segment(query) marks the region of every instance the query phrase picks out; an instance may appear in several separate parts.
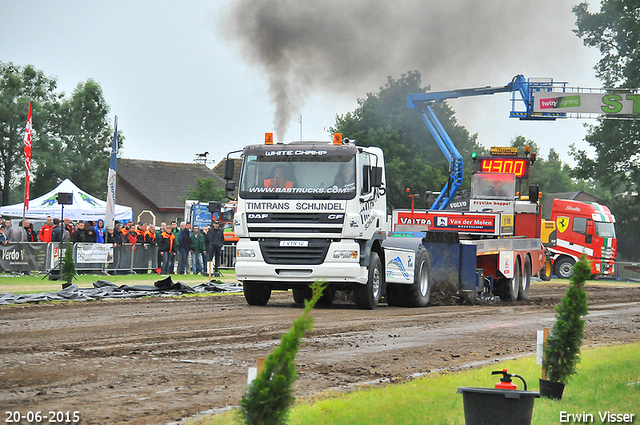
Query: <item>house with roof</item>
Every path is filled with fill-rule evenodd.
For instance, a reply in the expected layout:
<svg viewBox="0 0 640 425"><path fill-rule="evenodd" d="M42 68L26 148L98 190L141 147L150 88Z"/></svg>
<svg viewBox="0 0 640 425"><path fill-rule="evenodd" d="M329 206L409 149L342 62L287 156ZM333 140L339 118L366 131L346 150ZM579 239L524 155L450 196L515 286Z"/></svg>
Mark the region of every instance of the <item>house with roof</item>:
<svg viewBox="0 0 640 425"><path fill-rule="evenodd" d="M542 215L545 220L549 220L550 218L553 201L555 199L562 199L580 201L585 202L589 202L602 203L602 200L594 195L580 190L581 191L569 192L545 193L542 197Z"/></svg>
<svg viewBox="0 0 640 425"><path fill-rule="evenodd" d="M234 176L232 180L236 182L236 186L239 182L242 165L242 158L229 158L234 161ZM224 158L218 162L213 168L213 170L220 178L224 178L224 174L226 165L227 158Z"/></svg>
<svg viewBox="0 0 640 425"><path fill-rule="evenodd" d="M218 188L224 188L225 182L212 169L201 163L186 163L118 158L117 169L117 180L116 203L131 206L133 210L133 222L141 221L158 225L163 221L169 223L174 220L178 223L184 219L185 201L190 188L195 188L198 178L212 177Z"/></svg>

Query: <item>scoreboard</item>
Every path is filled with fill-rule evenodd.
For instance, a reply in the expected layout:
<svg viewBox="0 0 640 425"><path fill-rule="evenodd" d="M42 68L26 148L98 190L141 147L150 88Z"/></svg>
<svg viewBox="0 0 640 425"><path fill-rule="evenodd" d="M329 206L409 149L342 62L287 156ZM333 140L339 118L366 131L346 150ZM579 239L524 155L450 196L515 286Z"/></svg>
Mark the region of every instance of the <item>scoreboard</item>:
<svg viewBox="0 0 640 425"><path fill-rule="evenodd" d="M487 173L514 173L517 179L528 179L530 162L528 158L516 157L485 157L483 158L479 158L479 171Z"/></svg>

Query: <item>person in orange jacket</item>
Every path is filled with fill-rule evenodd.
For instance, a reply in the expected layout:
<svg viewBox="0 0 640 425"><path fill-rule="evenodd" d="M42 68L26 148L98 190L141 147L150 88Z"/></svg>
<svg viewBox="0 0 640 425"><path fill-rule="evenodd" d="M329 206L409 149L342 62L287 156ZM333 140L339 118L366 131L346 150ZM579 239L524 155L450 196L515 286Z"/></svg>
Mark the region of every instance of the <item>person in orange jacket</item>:
<svg viewBox="0 0 640 425"><path fill-rule="evenodd" d="M144 233L145 254L145 264L153 263L154 257L156 262L158 257L156 249L158 242L156 237L155 226L151 224L147 226L147 227ZM158 274L160 274L160 266L156 264L154 271Z"/></svg>
<svg viewBox="0 0 640 425"><path fill-rule="evenodd" d="M161 239L159 242L159 249L162 256L162 261L161 274L174 274L175 261L178 249L177 248L176 237L169 225L161 235Z"/></svg>
<svg viewBox="0 0 640 425"><path fill-rule="evenodd" d="M264 180L264 187L269 188L293 188L293 182L289 180L285 179L285 172L283 167L278 165L273 169L272 173L272 177Z"/></svg>

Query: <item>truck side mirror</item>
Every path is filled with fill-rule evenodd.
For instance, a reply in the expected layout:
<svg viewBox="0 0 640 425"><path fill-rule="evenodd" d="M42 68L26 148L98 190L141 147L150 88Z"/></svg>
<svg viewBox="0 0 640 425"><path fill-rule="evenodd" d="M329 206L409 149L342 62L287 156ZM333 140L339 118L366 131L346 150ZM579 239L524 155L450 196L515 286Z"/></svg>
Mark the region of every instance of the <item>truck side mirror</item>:
<svg viewBox="0 0 640 425"><path fill-rule="evenodd" d="M586 229L585 242L587 244L591 244L593 239L593 235L595 232L594 225L592 220L587 220L587 225Z"/></svg>
<svg viewBox="0 0 640 425"><path fill-rule="evenodd" d="M234 176L234 169L235 163L234 159L226 157L224 176L224 180L232 180Z"/></svg>
<svg viewBox="0 0 640 425"><path fill-rule="evenodd" d="M381 188L382 184L382 167L379 167L375 166L371 168L371 187Z"/></svg>
<svg viewBox="0 0 640 425"><path fill-rule="evenodd" d="M214 201L210 201L208 204L208 211L212 213L219 213L221 210L222 204L219 202Z"/></svg>
<svg viewBox="0 0 640 425"><path fill-rule="evenodd" d="M235 190L235 181L231 180L227 180L225 187L225 190L227 193L232 192Z"/></svg>
<svg viewBox="0 0 640 425"><path fill-rule="evenodd" d="M529 185L529 201L532 203L537 203L539 199L539 185Z"/></svg>

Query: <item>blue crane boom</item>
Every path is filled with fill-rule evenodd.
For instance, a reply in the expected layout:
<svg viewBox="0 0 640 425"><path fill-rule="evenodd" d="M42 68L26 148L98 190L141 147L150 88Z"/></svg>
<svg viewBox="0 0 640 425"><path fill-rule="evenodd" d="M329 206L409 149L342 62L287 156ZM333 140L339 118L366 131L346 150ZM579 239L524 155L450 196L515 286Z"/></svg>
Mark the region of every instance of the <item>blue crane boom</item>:
<svg viewBox="0 0 640 425"><path fill-rule="evenodd" d="M542 91L551 91L553 84L553 80L547 80L536 82L529 81L522 75L517 75L506 86L490 86L475 88L411 94L407 95L407 107L418 111L427 127L449 163L449 176L447 182L432 206L430 210L442 210L447 208L450 201L462 184L463 178L463 158L432 109L432 104L444 102L444 100L470 96L489 95L497 93L512 92L512 110L509 117L525 120L553 120L566 117L565 113L546 112L542 113L533 113L533 106L534 93ZM525 110L517 110L518 102L522 102ZM519 99L515 96L519 93Z"/></svg>

